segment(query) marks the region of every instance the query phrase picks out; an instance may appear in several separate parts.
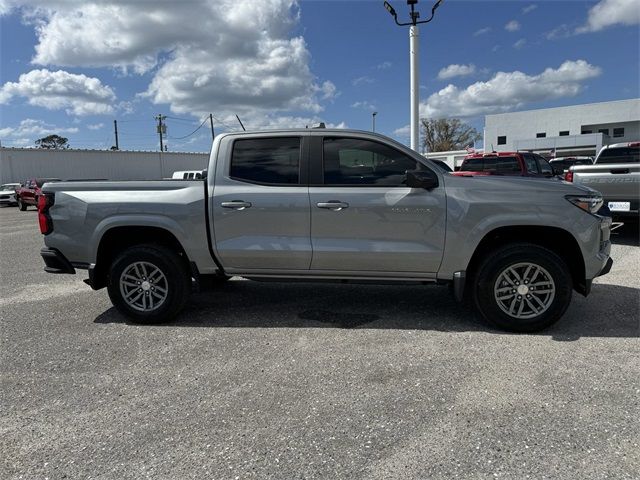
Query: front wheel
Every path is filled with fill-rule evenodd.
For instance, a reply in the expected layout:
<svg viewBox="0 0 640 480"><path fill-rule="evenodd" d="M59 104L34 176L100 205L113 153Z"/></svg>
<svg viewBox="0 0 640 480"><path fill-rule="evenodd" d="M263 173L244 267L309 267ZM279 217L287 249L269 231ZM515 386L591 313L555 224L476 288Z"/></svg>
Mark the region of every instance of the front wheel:
<svg viewBox="0 0 640 480"><path fill-rule="evenodd" d="M21 198L18 198L17 204L20 211L25 211L27 210L27 206L23 201Z"/></svg>
<svg viewBox="0 0 640 480"><path fill-rule="evenodd" d="M502 329L518 332L532 332L542 330L560 319L569 306L573 290L571 273L563 259L553 252L543 247L531 244L515 244L492 252L481 264L476 278L475 293L475 304L486 319Z"/></svg>
<svg viewBox="0 0 640 480"><path fill-rule="evenodd" d="M109 296L114 306L123 314L135 323L148 324L161 323L171 320L180 312L187 300L190 290L190 277L181 257L174 252L164 247L155 245L141 245L128 248L117 257L111 266L107 285Z"/></svg>

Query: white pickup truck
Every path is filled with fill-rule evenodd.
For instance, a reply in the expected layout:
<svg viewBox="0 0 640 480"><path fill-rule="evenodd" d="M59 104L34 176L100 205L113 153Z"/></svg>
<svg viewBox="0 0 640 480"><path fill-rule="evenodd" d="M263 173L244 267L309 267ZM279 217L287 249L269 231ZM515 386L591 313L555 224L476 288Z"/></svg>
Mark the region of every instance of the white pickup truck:
<svg viewBox="0 0 640 480"><path fill-rule="evenodd" d="M614 218L625 221L638 220L640 201L640 142L613 144L603 147L600 151L593 165L580 165L572 166L565 174L565 180L571 182L589 187L598 191L603 195L604 203L610 210Z"/></svg>

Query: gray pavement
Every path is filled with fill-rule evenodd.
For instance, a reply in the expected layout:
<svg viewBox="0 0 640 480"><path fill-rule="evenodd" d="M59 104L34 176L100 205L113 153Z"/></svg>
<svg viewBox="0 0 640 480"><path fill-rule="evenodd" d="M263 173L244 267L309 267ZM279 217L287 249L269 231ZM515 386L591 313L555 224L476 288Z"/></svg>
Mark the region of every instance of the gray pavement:
<svg viewBox="0 0 640 480"><path fill-rule="evenodd" d="M511 335L489 328L476 313L453 302L446 288L422 287L257 283L235 279L217 291L195 296L177 322L162 326L129 325L111 306L105 290L94 292L82 282L84 275L45 275L38 252L43 243L34 209L0 208L0 355L1 369L0 478L172 478L244 479L249 478L409 479L414 478L640 478L640 251L637 228L615 235L613 272L597 281L589 298L576 295L566 315L555 327L536 335Z"/></svg>

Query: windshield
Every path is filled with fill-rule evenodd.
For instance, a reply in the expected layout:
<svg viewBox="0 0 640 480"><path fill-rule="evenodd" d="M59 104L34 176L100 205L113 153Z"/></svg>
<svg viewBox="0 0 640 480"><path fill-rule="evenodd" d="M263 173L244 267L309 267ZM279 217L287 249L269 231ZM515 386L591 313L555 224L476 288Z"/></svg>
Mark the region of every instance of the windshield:
<svg viewBox="0 0 640 480"><path fill-rule="evenodd" d="M15 190L18 186L19 188L19 184L4 184L0 186L0 189L4 191L5 190Z"/></svg>

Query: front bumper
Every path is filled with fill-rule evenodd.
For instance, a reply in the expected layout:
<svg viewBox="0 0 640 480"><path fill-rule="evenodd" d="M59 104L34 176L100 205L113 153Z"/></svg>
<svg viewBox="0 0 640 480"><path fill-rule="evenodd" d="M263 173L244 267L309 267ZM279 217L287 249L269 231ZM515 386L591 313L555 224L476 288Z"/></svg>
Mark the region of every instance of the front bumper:
<svg viewBox="0 0 640 480"><path fill-rule="evenodd" d="M43 247L40 253L46 265L44 271L48 273L61 274L61 273L72 274L76 274L75 269L66 257L58 250L54 248Z"/></svg>

